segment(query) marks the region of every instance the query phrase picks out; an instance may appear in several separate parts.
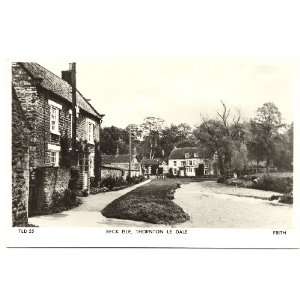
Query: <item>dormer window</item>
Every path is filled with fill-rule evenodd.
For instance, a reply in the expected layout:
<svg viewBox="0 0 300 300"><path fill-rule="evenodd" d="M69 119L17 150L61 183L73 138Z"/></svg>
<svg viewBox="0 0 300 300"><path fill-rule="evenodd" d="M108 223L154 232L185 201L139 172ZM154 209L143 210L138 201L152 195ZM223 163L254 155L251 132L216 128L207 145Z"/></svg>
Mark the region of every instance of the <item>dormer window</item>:
<svg viewBox="0 0 300 300"><path fill-rule="evenodd" d="M199 158L198 153L194 153L194 158L198 158L198 156Z"/></svg>
<svg viewBox="0 0 300 300"><path fill-rule="evenodd" d="M185 153L185 157L187 160L190 156L189 153Z"/></svg>

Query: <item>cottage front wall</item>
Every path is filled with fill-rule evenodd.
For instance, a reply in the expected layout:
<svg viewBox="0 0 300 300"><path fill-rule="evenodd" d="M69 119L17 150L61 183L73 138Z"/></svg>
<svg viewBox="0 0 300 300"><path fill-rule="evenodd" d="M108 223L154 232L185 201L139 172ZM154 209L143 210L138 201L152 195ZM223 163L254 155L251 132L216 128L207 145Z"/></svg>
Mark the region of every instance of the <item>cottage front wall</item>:
<svg viewBox="0 0 300 300"><path fill-rule="evenodd" d="M211 165L210 161L202 158L185 158L181 159L169 159L168 164L169 171L171 168L172 170L173 175L178 176L176 175L183 176L190 176L192 177L198 175L195 173L197 173L196 169L201 165L203 165L203 169L204 175L211 175L213 174L213 170L211 169Z"/></svg>

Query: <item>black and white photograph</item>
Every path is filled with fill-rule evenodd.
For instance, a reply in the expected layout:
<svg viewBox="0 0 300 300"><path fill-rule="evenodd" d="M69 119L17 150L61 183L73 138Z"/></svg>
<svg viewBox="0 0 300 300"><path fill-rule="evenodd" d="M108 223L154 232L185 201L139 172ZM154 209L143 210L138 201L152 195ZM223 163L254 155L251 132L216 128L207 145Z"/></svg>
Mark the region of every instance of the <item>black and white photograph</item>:
<svg viewBox="0 0 300 300"><path fill-rule="evenodd" d="M87 63L83 62L12 62L12 225L18 227L57 227L144 228L160 229L177 228L183 229L192 228L280 229L279 234L293 228L293 113L294 87L298 65L279 61L270 63L248 59L202 58L197 57L165 58L117 58Z"/></svg>
<svg viewBox="0 0 300 300"><path fill-rule="evenodd" d="M299 181L300 159L299 119L300 77L299 1L241 0L151 0L19 1L11 0L1 2L0 93L1 162L0 255L1 299L117 299L146 300L167 299L298 300L300 232Z"/></svg>

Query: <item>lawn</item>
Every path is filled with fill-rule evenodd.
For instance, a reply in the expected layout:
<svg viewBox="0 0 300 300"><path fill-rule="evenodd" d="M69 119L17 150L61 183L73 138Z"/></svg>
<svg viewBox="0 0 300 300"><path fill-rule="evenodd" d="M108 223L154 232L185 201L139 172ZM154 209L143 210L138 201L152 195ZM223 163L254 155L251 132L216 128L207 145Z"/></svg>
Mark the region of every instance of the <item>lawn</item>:
<svg viewBox="0 0 300 300"><path fill-rule="evenodd" d="M102 211L103 215L108 218L114 218L138 221L142 221L155 224L166 224L170 225L184 222L189 220L189 215L183 211L183 209L172 201L175 191L178 187L178 183L184 183L184 180L172 179L168 178L164 180L153 180L149 183L139 187L115 200L105 207Z"/></svg>

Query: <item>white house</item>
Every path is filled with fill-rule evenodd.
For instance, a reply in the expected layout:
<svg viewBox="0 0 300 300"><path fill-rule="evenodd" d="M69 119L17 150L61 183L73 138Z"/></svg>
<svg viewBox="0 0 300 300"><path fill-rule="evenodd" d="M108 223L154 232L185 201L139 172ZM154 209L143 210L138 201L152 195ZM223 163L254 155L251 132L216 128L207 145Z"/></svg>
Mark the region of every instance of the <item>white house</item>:
<svg viewBox="0 0 300 300"><path fill-rule="evenodd" d="M178 176L192 176L217 175L217 169L216 164L214 159L210 159L206 157L203 151L196 147L191 147L177 148L175 147L171 152L169 156L168 162L168 166L169 170L173 175Z"/></svg>

